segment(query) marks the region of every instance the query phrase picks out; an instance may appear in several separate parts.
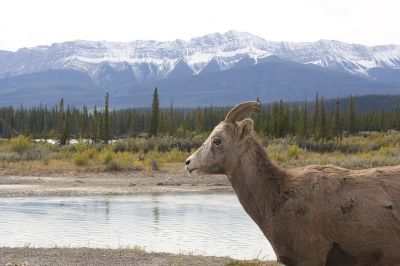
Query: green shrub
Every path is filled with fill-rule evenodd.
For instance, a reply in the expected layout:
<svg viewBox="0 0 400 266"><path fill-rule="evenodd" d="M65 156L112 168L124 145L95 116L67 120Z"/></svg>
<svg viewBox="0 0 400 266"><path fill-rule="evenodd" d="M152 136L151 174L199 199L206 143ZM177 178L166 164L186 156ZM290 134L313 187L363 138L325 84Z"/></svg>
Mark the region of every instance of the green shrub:
<svg viewBox="0 0 400 266"><path fill-rule="evenodd" d="M20 154L17 154L19 153L8 151L10 152L1 152L0 155L0 161L7 162L15 162L20 160L21 158Z"/></svg>
<svg viewBox="0 0 400 266"><path fill-rule="evenodd" d="M299 146L298 148L297 144L293 144L293 146L292 144L288 150L288 157L291 159L297 159L299 154Z"/></svg>
<svg viewBox="0 0 400 266"><path fill-rule="evenodd" d="M145 165L144 161L136 160L134 162L133 160L132 166L133 170L140 171L144 169Z"/></svg>
<svg viewBox="0 0 400 266"><path fill-rule="evenodd" d="M103 151L99 153L99 158L102 163L102 164L107 165L112 161L113 161L115 157L115 153L109 150L103 150Z"/></svg>
<svg viewBox="0 0 400 266"><path fill-rule="evenodd" d="M83 152L88 156L89 159L94 159L97 155L97 150L93 148L88 148L88 149Z"/></svg>
<svg viewBox="0 0 400 266"><path fill-rule="evenodd" d="M16 152L21 154L23 152L28 149L32 143L32 140L28 137L22 136L24 135L20 135L17 137L11 138L9 142L11 151Z"/></svg>
<svg viewBox="0 0 400 266"><path fill-rule="evenodd" d="M59 147L59 151L63 153L73 153L77 151L75 145L71 144L67 144L69 145L66 145Z"/></svg>
<svg viewBox="0 0 400 266"><path fill-rule="evenodd" d="M20 154L21 158L19 159L28 161L31 160L41 160L45 158L51 157L55 154L51 152L47 145L37 144L32 144L29 149L26 150Z"/></svg>
<svg viewBox="0 0 400 266"><path fill-rule="evenodd" d="M78 152L82 152L88 148L88 147L84 140L80 139L79 139L77 143L75 144L74 145L75 150Z"/></svg>
<svg viewBox="0 0 400 266"><path fill-rule="evenodd" d="M79 153L77 153L73 155L73 163L77 166L84 166L88 165L90 159L89 158L87 154L83 152Z"/></svg>
<svg viewBox="0 0 400 266"><path fill-rule="evenodd" d="M176 149L180 151L188 152L196 148L200 147L204 139L204 136L199 136L192 138L179 138L168 136L163 137L152 137L147 139L141 138L131 138L123 140L118 141L113 144L112 148L114 152L123 152L127 151L134 152L141 152L145 153L156 150L160 152L168 152L172 150Z"/></svg>
<svg viewBox="0 0 400 266"><path fill-rule="evenodd" d="M113 145L113 151L116 153L120 152L124 152L129 151L129 150L128 146L127 141L116 141Z"/></svg>
<svg viewBox="0 0 400 266"><path fill-rule="evenodd" d="M124 167L128 167L131 166L132 162L136 159L137 159L137 155L135 153L135 155L129 152L121 152L115 155L115 159L118 163L119 164Z"/></svg>
<svg viewBox="0 0 400 266"><path fill-rule="evenodd" d="M114 159L112 160L105 165L104 170L107 171L113 172L120 171L123 169L119 163Z"/></svg>

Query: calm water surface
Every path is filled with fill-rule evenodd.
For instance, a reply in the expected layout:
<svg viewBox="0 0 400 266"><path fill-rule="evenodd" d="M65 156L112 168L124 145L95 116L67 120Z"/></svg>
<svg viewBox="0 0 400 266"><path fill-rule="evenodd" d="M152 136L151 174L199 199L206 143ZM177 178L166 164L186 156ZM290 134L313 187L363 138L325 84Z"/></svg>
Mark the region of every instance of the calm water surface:
<svg viewBox="0 0 400 266"><path fill-rule="evenodd" d="M38 247L89 247L116 248L139 245L149 251L180 253L178 252L218 256L228 256L239 259L251 259L257 257L263 259L276 259L275 255L270 245L256 225L246 214L233 193L217 193L145 194L130 196L107 197L103 196L85 197L42 197L0 198L0 246L18 247L28 245Z"/></svg>

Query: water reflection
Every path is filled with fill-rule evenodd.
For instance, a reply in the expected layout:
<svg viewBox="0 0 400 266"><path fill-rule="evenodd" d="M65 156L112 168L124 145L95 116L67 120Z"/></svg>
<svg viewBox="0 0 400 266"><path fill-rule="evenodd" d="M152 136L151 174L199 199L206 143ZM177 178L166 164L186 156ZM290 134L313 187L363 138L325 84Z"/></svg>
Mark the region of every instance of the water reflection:
<svg viewBox="0 0 400 266"><path fill-rule="evenodd" d="M193 252L197 254L201 254L251 259L257 256L272 259L276 258L272 249L260 231L253 222L244 212L235 195L231 193L204 193L200 194L190 193L182 194L148 194L118 197L52 197L20 198L0 198L0 246L23 246L28 243L34 246L72 246L107 247L114 248L137 245L144 247L149 251L176 252Z"/></svg>
<svg viewBox="0 0 400 266"><path fill-rule="evenodd" d="M159 208L158 206L154 206L153 209L153 220L155 224L158 224L159 220L159 216L160 216L159 212Z"/></svg>
<svg viewBox="0 0 400 266"><path fill-rule="evenodd" d="M107 221L109 220L110 204L109 200L107 197L104 201L105 209L105 217Z"/></svg>

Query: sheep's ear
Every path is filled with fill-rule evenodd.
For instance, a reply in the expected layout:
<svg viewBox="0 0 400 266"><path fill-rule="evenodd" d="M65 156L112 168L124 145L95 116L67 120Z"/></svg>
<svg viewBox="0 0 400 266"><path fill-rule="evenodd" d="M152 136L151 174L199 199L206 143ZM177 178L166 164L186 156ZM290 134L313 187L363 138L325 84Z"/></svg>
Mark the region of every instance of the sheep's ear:
<svg viewBox="0 0 400 266"><path fill-rule="evenodd" d="M252 119L248 118L245 119L237 123L236 132L237 135L241 138L243 138L248 135L253 131L253 127L254 123Z"/></svg>

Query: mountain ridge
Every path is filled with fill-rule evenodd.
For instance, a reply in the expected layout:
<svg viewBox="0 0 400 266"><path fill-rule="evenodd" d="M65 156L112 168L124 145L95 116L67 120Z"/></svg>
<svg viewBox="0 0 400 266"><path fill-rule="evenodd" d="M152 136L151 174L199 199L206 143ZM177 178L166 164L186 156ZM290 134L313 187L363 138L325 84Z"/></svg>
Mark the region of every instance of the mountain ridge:
<svg viewBox="0 0 400 266"><path fill-rule="evenodd" d="M215 33L193 38L188 41L178 40L165 42L151 41L114 42L74 41L30 48L22 48L15 52L0 51L0 105L35 105L39 102L52 104L63 96L72 104L81 105L85 103L97 104L102 102L104 94L107 90L117 107L126 107L131 104L148 106L154 86L159 88L161 101L169 102L173 100L178 106L227 105L240 101L259 97L263 101L272 101L281 99L295 101L317 92L327 97L338 97L354 94L360 95L375 93L400 93L400 45L388 45L370 46L325 40L304 43L272 42L249 33L230 31L222 34Z"/></svg>
<svg viewBox="0 0 400 266"><path fill-rule="evenodd" d="M400 68L400 45L387 45L367 46L359 44L350 44L334 40L321 40L314 42L272 42L246 32L229 31L223 34L215 33L193 38L188 41L180 40L162 42L150 40L138 40L130 42L87 41L81 40L58 43L30 48L22 48L14 52L0 53L0 76L23 74L37 72L49 69L73 69L86 72L94 79L102 62L109 62L116 70L124 64L130 64L137 80L149 78L139 71L142 64L151 64L154 68L153 79L165 79L179 61L183 61L191 68L194 74L199 74L210 61L216 59L221 62L219 71L228 69L244 58L252 58L256 61L268 56L275 55L283 59L305 64L315 64L356 74L368 76L368 70L375 67L381 67Z"/></svg>

